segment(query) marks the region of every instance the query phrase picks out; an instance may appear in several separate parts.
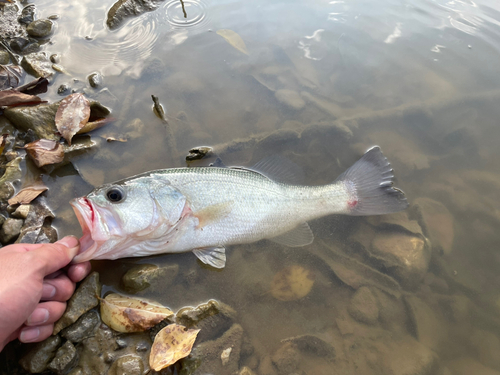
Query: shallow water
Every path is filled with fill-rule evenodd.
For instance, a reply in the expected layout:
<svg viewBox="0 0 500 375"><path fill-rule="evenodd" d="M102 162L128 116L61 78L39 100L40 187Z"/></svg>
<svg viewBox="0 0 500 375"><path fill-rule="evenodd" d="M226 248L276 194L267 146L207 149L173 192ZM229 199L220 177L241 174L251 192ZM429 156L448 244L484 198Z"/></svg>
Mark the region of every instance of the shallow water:
<svg viewBox="0 0 500 375"><path fill-rule="evenodd" d="M359 260L366 261L349 239L366 218L329 217L311 223L317 241L306 249L288 249L267 241L229 248L227 267L220 272L202 266L191 253L165 256L94 263L107 289L122 292L119 281L125 271L136 263L179 263L180 273L172 286L139 293L156 299L173 309L217 299L237 309L239 321L252 341L258 360L280 348L282 339L302 334L317 334L336 348L335 364L305 356L299 369L311 374L355 373L359 374L404 373L391 356L395 343L405 343L413 337L438 358L439 366L428 369L426 373L479 373L480 365L500 370L500 291L498 233L500 206L497 198L500 185L500 106L500 4L494 1L271 1L165 1L154 11L129 19L118 29L110 32L104 23L112 0L59 2L36 0L39 18L58 13L57 28L46 51L61 54L61 64L70 74L58 74L44 100L59 100L55 89L64 82L109 106L117 121L91 134L99 148L74 162L74 166L45 179L51 190L46 196L56 211L59 236L81 233L77 221L67 202L96 186L152 169L185 166L184 158L190 148L203 145L214 146L227 165L249 165L267 155L281 153L304 168L308 184L330 183L372 145L380 145L396 171L397 181L411 203L424 196L444 204L452 216L452 244L446 254L433 253L423 280L402 290L407 302L379 299L380 319L372 326L352 321L347 311L354 289L334 277L317 258L317 247L334 245ZM268 291L275 273L292 264L303 264L317 275L312 291L303 299L286 303L273 298ZM177 147L177 154L167 148L167 128L152 112L151 94L160 97ZM249 54L242 53L216 32L222 29L234 30L243 40ZM432 316L411 318L411 293L426 304ZM95 71L104 76L103 90L89 88L85 78ZM284 103L280 89L299 97L298 103ZM330 130L305 131L317 123L333 125ZM242 139L247 148L225 147L235 139ZM390 275L391 270L369 261L368 265ZM105 142L108 136L127 138L127 142ZM345 317L353 329L339 329ZM456 307L464 298L466 307ZM440 217L432 224L441 225Z"/></svg>

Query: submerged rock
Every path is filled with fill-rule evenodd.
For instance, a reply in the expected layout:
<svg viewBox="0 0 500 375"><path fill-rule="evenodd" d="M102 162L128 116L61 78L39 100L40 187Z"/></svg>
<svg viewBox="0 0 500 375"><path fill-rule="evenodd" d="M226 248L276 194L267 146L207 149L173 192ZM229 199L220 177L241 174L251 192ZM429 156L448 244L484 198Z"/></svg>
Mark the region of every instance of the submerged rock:
<svg viewBox="0 0 500 375"><path fill-rule="evenodd" d="M377 322L379 315L379 310L377 304L377 300L375 296L368 287L360 287L356 292L351 299L348 307L348 311L351 316L358 321L363 323L370 324L374 324Z"/></svg>
<svg viewBox="0 0 500 375"><path fill-rule="evenodd" d="M0 230L0 242L4 245L12 241L18 237L20 233L23 224L23 220L19 219L7 218L3 224Z"/></svg>
<svg viewBox="0 0 500 375"><path fill-rule="evenodd" d="M54 334L56 334L63 329L76 322L81 315L98 305L101 292L101 285L99 282L99 275L97 272L93 272L84 279L68 302L67 309L61 318L54 324Z"/></svg>
<svg viewBox="0 0 500 375"><path fill-rule="evenodd" d="M57 350L61 343L60 337L56 335L57 336L51 336L45 340L35 345L20 361L20 365L27 371L31 373L40 373L46 370L49 363L51 362L55 355Z"/></svg>
<svg viewBox="0 0 500 375"><path fill-rule="evenodd" d="M57 233L54 228L51 227L51 223L54 215L47 205L44 197L39 197L30 204L28 212L19 236L15 243L29 243L33 244L40 243L51 243L57 241Z"/></svg>
<svg viewBox="0 0 500 375"><path fill-rule="evenodd" d="M134 293L143 290L154 284L161 283L161 287L165 288L172 284L173 281L178 274L179 266L175 264L160 266L149 264L141 264L129 269L122 278L122 282L126 290Z"/></svg>
<svg viewBox="0 0 500 375"><path fill-rule="evenodd" d="M74 346L70 341L66 341L57 351L53 360L48 364L47 369L59 375L65 374L77 361L77 352Z"/></svg>
<svg viewBox="0 0 500 375"><path fill-rule="evenodd" d="M293 374L297 369L299 365L300 361L300 354L297 348L294 344L290 342L286 342L283 346L278 349L271 358L273 363L277 369L280 375Z"/></svg>
<svg viewBox="0 0 500 375"><path fill-rule="evenodd" d="M316 336L312 335L302 335L282 340L282 342L289 342L294 344L301 352L314 354L316 356L324 358L328 361L333 361L335 357L335 348L329 343Z"/></svg>
<svg viewBox="0 0 500 375"><path fill-rule="evenodd" d="M45 52L35 52L24 56L21 62L22 67L26 70L26 72L36 77L44 77L46 78L50 77L55 73L52 69L52 64Z"/></svg>
<svg viewBox="0 0 500 375"><path fill-rule="evenodd" d="M109 370L108 375L142 375L144 371L144 364L141 358L136 355L130 354L119 358L114 362Z"/></svg>
<svg viewBox="0 0 500 375"><path fill-rule="evenodd" d="M6 65L8 64L10 60L10 56L7 51L1 50L0 51L0 64L2 65Z"/></svg>
<svg viewBox="0 0 500 375"><path fill-rule="evenodd" d="M91 310L81 316L75 323L61 331L61 336L74 343L78 343L82 341L86 338L93 336L97 328L100 323L100 319L98 314L95 310Z"/></svg>
<svg viewBox="0 0 500 375"><path fill-rule="evenodd" d="M53 22L47 19L40 19L42 20L37 20L32 22L27 26L26 30L29 35L36 38L43 38L48 36L51 34L53 26Z"/></svg>
<svg viewBox="0 0 500 375"><path fill-rule="evenodd" d="M100 87L102 84L103 78L102 80L102 75L99 73L93 73L88 76L88 80L91 87L96 88Z"/></svg>
<svg viewBox="0 0 500 375"><path fill-rule="evenodd" d="M16 158L8 162L5 167L5 171L0 180L0 200L5 202L11 197L12 197L15 191L13 186L13 182L21 178L22 172L19 165L22 160L21 156Z"/></svg>
<svg viewBox="0 0 500 375"><path fill-rule="evenodd" d="M162 0L119 0L115 3L114 3L108 12L106 24L112 30L117 28L121 26L126 19L132 16L138 16L146 12L155 10L159 5Z"/></svg>
<svg viewBox="0 0 500 375"><path fill-rule="evenodd" d="M14 126L21 130L26 131L32 129L39 138L43 138L57 141L61 138L56 134L57 130L55 123L55 115L59 106L59 102L48 104L42 104L34 106L22 106L9 108L4 111L4 115L12 122Z"/></svg>

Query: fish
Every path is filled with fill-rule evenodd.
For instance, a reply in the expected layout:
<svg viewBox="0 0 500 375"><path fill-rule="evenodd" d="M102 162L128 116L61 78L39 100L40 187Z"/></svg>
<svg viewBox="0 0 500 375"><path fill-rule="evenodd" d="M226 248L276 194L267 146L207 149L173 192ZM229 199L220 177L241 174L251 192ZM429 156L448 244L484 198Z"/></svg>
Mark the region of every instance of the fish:
<svg viewBox="0 0 500 375"><path fill-rule="evenodd" d="M204 263L216 268L224 268L226 261L226 247L266 239L291 247L307 246L313 242L315 236L306 222L333 214L359 216L387 214L405 210L409 206L404 192L393 186L394 174L390 164L378 146L371 148L354 164L329 185L309 186L293 182L297 166L283 157L270 157L250 168L217 166L163 169L151 171L95 188L86 196L74 199L70 202L82 228L81 249L72 262L77 263L91 260L146 256L164 253L180 253L190 251Z"/></svg>

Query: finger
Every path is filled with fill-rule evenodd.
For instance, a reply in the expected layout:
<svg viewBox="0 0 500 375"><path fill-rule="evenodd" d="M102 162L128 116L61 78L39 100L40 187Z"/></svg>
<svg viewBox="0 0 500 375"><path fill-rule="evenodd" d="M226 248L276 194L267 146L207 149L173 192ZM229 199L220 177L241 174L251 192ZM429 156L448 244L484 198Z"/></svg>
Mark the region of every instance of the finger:
<svg viewBox="0 0 500 375"><path fill-rule="evenodd" d="M52 335L53 329L53 323L48 324L34 327L25 327L21 329L19 336L19 340L24 343L35 342L39 342L44 340Z"/></svg>
<svg viewBox="0 0 500 375"><path fill-rule="evenodd" d="M28 318L24 324L29 327L38 326L49 324L56 322L63 314L66 308L66 303L54 301L39 303L35 309Z"/></svg>
<svg viewBox="0 0 500 375"><path fill-rule="evenodd" d="M44 277L66 266L78 252L79 248L79 243L77 238L72 236L68 236L55 243L51 244L47 244L35 250L29 252L30 256L35 257L33 260L39 266L40 270Z"/></svg>
<svg viewBox="0 0 500 375"><path fill-rule="evenodd" d="M72 295L75 289L75 283L72 282L66 274L60 274L57 278L49 279L45 278L43 283L41 300L60 301L67 301Z"/></svg>
<svg viewBox="0 0 500 375"><path fill-rule="evenodd" d="M69 278L74 282L78 282L82 280L89 274L91 270L91 266L90 262L87 261L82 263L70 265L68 268L67 273Z"/></svg>

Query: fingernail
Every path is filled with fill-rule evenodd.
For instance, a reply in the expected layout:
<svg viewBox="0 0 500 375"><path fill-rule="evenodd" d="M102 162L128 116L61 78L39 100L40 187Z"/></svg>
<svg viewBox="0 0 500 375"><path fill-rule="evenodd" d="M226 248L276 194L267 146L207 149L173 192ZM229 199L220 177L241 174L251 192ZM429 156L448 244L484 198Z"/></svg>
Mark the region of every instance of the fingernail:
<svg viewBox="0 0 500 375"><path fill-rule="evenodd" d="M40 333L40 332L39 328L35 327L31 328L26 328L22 330L19 337L20 341L25 343L34 341L35 340L39 337Z"/></svg>
<svg viewBox="0 0 500 375"><path fill-rule="evenodd" d="M49 312L47 309L43 308L40 307L35 309L32 314L28 317L27 322L28 324L33 325L38 325L46 322L49 318Z"/></svg>
<svg viewBox="0 0 500 375"><path fill-rule="evenodd" d="M72 236L67 236L62 239L56 242L62 244L69 248L73 248L77 246L78 244L78 240L76 237Z"/></svg>
<svg viewBox="0 0 500 375"><path fill-rule="evenodd" d="M56 288L52 285L50 284L43 284L42 289L42 299L49 299L55 296L56 292Z"/></svg>

